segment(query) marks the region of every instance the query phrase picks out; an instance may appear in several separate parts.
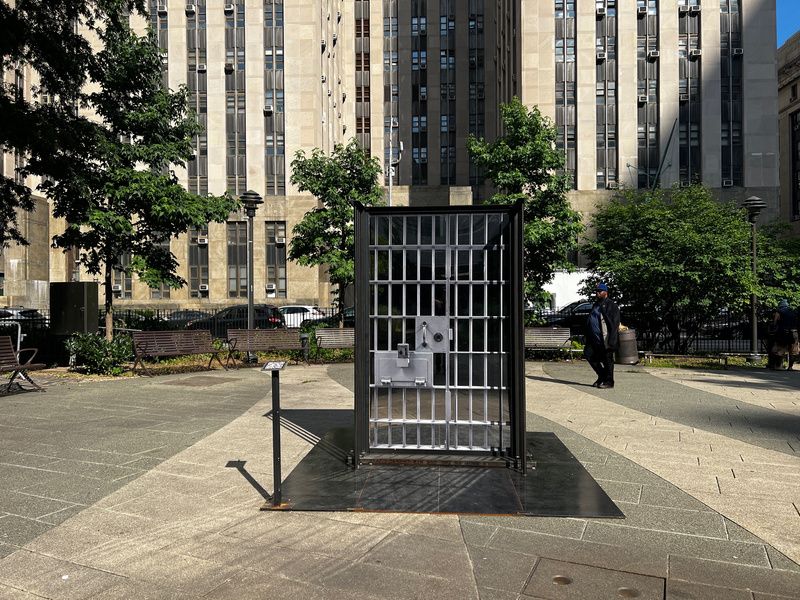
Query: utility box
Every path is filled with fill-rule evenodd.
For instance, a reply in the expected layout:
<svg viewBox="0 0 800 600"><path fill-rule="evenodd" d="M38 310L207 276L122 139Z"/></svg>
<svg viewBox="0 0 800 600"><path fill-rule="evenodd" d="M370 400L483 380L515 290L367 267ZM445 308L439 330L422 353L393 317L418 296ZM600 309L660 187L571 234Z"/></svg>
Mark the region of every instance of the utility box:
<svg viewBox="0 0 800 600"><path fill-rule="evenodd" d="M74 333L82 333L97 332L99 311L98 302L98 284L94 282L52 282L50 286L50 331L56 335L70 335Z"/></svg>
<svg viewBox="0 0 800 600"><path fill-rule="evenodd" d="M355 456L358 465L367 454L396 453L405 456L439 454L481 454L502 457L522 470L526 469L522 263L522 204L507 206L406 207L356 207L355 308Z"/></svg>

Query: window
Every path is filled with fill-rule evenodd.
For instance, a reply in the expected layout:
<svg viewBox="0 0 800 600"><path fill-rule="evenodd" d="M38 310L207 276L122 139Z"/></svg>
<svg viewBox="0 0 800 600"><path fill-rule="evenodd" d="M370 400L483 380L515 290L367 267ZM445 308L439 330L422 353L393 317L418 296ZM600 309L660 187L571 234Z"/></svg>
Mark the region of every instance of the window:
<svg viewBox="0 0 800 600"><path fill-rule="evenodd" d="M286 221L267 221L265 225L266 255L266 275L265 279L268 295L275 293L274 297L287 298L286 253ZM274 292L269 291L274 288Z"/></svg>
<svg viewBox="0 0 800 600"><path fill-rule="evenodd" d="M247 222L227 222L227 242L228 298L234 298L247 297Z"/></svg>
<svg viewBox="0 0 800 600"><path fill-rule="evenodd" d="M208 285L209 279L208 226L201 228L193 228L188 231L189 245L189 251L188 255L189 263L189 290L191 299L205 296L200 292L200 285Z"/></svg>
<svg viewBox="0 0 800 600"><path fill-rule="evenodd" d="M131 267L131 254L126 252L119 257L118 261L113 270L112 285L118 298L128 299L132 298L132 277L130 269Z"/></svg>

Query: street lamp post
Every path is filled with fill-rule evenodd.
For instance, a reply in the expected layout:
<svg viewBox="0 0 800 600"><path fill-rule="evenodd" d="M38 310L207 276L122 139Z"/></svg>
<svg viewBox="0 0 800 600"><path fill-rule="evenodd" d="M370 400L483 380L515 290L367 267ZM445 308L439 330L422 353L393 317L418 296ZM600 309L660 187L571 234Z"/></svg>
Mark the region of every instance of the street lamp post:
<svg viewBox="0 0 800 600"><path fill-rule="evenodd" d="M245 210L248 221L247 248L247 326L248 330L254 329L254 287L253 283L254 277L254 249L253 245L254 231L254 217L257 209L263 202L261 196L253 190L248 190L239 197ZM254 362L251 355L248 353L247 362Z"/></svg>
<svg viewBox="0 0 800 600"><path fill-rule="evenodd" d="M757 282L757 226L756 221L761 211L766 207L766 203L760 198L756 196L750 196L744 203L745 208L747 209L749 222L751 223L752 265L752 272L755 284ZM751 350L747 360L753 364L761 358L758 352L757 309L757 296L755 290L751 294L750 305L751 303Z"/></svg>

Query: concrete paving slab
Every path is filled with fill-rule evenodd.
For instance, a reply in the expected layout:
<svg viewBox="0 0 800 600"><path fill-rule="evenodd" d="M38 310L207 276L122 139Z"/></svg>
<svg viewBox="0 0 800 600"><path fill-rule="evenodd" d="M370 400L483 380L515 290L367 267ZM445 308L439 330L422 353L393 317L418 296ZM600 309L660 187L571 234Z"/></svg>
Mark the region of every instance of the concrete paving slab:
<svg viewBox="0 0 800 600"><path fill-rule="evenodd" d="M722 587L727 587L796 597L800 588L800 574L783 571L779 571L753 566L740 565L692 557L674 555L670 557L669 571L670 579L678 581L684 581Z"/></svg>
<svg viewBox="0 0 800 600"><path fill-rule="evenodd" d="M717 587L669 579L666 583L666 600L752 600L752 596L750 592L746 590L740 590L724 587Z"/></svg>
<svg viewBox="0 0 800 600"><path fill-rule="evenodd" d="M523 590L538 558L503 550L498 550L467 545L476 582L480 590L490 589L496 591L502 591L512 595L515 599ZM480 598L484 600L484 592L480 591ZM490 598L493 594L488 594Z"/></svg>

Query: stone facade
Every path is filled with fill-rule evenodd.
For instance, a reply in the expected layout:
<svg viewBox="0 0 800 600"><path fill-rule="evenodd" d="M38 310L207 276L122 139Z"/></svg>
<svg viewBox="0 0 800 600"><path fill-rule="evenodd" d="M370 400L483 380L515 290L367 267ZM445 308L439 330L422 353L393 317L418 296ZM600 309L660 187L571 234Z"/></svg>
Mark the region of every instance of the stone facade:
<svg viewBox="0 0 800 600"><path fill-rule="evenodd" d="M206 124L206 141L198 144L197 165L177 171L182 184L215 193L244 186L261 194L265 201L256 214L254 233L255 302L329 304L331 297L324 270L286 262L286 295L267 293L267 222L285 223L286 236L316 201L290 184L290 162L297 151L325 150L354 136L384 164L389 156L390 137L396 167L392 197L394 205L464 204L482 200L489 192L471 168L465 146L469 133L493 139L500 130L499 105L517 95L554 120L561 109L556 98L557 63L556 14L560 9L574 31L574 118L575 187L570 196L575 207L588 216L619 187L641 187L641 107L652 107L661 187L671 187L689 178L698 179L735 203L755 193L769 202L765 218L778 215L778 105L775 48L775 0L739 0L735 17L746 28L739 41L727 41L720 25L727 0L480 0L442 2L410 0L236 0L232 5L200 0L195 4L151 1L165 54L165 81L173 88L192 81ZM92 278L75 270L74 257L49 248L49 239L64 225L50 216L46 202L40 201L34 214L21 216L32 245L3 252L4 285L0 303L47 306L47 282ZM168 299L132 278L129 297L116 300L116 306L215 307L247 301L229 296L228 225L209 224L207 291L171 290ZM723 177L725 85L724 64L742 74L734 127L741 130L740 180L734 185ZM701 73L695 98L699 162L692 174L682 174L683 148L690 136L681 78L690 47L703 48L692 64ZM184 278L190 279L190 238L184 234L170 243ZM643 60L657 67L657 91L641 104ZM789 90L796 74L781 83L782 131L788 131ZM657 50L655 59L642 58L643 23L650 23L648 48ZM607 23L608 44L608 58L599 59L598 33ZM231 189L233 152L245 161ZM13 173L14 157L5 154L0 162L4 173ZM230 150L234 122L243 149ZM688 19L699 28L684 48ZM598 100L602 99L608 116L598 119ZM795 56L796 38L783 52ZM137 17L136 28L143 30L149 21ZM244 222L244 214L233 214L229 222ZM601 99L598 90L600 72L605 88ZM30 86L34 74L26 73L25 86ZM203 59L192 49L203 46ZM598 144L603 137L602 162ZM784 164L783 180L790 178Z"/></svg>
<svg viewBox="0 0 800 600"><path fill-rule="evenodd" d="M790 223L792 235L800 237L800 102L798 92L800 85L800 33L797 33L784 43L778 51L779 87L778 97L779 109L780 153L780 219Z"/></svg>

